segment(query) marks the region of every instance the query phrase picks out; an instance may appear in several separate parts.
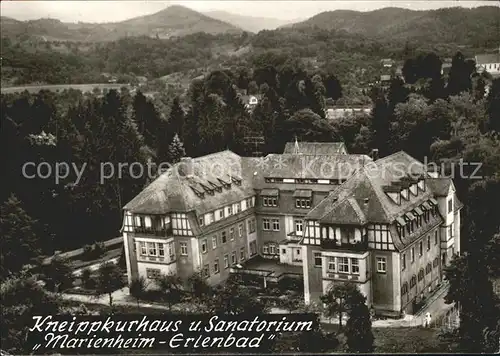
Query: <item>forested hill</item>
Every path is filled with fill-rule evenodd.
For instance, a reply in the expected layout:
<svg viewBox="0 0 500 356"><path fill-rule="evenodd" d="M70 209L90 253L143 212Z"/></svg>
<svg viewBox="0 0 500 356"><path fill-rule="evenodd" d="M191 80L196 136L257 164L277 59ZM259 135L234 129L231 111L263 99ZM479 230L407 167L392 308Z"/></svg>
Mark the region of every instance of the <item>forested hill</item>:
<svg viewBox="0 0 500 356"><path fill-rule="evenodd" d="M342 10L323 12L305 21L288 26L295 29L316 27L326 30L344 31L365 36L398 40L405 39L409 41L436 42L446 42L459 43L463 45L477 45L498 46L498 39L500 35L500 6L487 6L468 9L459 7L453 8L445 8L436 10L416 11L399 8L388 8L367 12Z"/></svg>
<svg viewBox="0 0 500 356"><path fill-rule="evenodd" d="M1 26L2 36L17 39L39 38L48 41L81 41L90 42L113 41L123 37L144 36L162 38L170 38L200 32L211 34L226 33L238 33L243 31L238 27L202 14L186 7L175 5L153 14L134 18L124 21L113 23L66 23L53 19L43 19L28 21L19 21L5 17L1 17Z"/></svg>

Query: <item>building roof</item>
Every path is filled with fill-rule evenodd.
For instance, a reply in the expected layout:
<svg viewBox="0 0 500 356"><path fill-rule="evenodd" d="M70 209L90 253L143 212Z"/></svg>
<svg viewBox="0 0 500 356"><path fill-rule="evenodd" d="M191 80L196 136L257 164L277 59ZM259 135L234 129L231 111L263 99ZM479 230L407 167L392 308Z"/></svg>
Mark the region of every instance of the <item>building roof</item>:
<svg viewBox="0 0 500 356"><path fill-rule="evenodd" d="M298 149L300 154L313 155L332 155L341 153L346 150L344 142L327 142L323 143L313 142L298 142L300 143L292 142L287 142L283 154L292 154L296 153L296 145L298 145Z"/></svg>
<svg viewBox="0 0 500 356"><path fill-rule="evenodd" d="M134 213L163 214L170 212L185 212L194 211L199 214L219 209L223 206L240 201L255 194L250 180L242 178L241 157L230 151L225 151L197 158L192 159L192 175L186 176L178 173L183 161L170 168L148 186L123 208ZM232 178L237 180L241 178L241 185L235 181L231 182Z"/></svg>
<svg viewBox="0 0 500 356"><path fill-rule="evenodd" d="M351 176L358 169L372 161L368 155L348 154L316 155L296 154L270 154L263 158L246 158L247 164L248 174L253 177L254 186L257 190L264 186L265 178L300 179L321 179L344 180Z"/></svg>
<svg viewBox="0 0 500 356"><path fill-rule="evenodd" d="M422 175L426 172L424 165L404 152L399 152L366 165L340 186L330 193L328 197L321 202L309 212L307 219L315 219L325 221L326 216L331 223L338 223L345 218L344 214L346 210L336 208L347 199L353 199L367 221L378 223L393 223L398 217L420 205L432 197L431 191L420 192L416 197L410 194L409 200L403 199L400 205L394 203L384 190L384 187L401 181L403 177L410 175L415 176ZM401 167L412 167L412 172L402 172ZM355 209L354 201L350 201L351 206Z"/></svg>
<svg viewBox="0 0 500 356"><path fill-rule="evenodd" d="M493 63L500 63L500 52L497 53L485 54L476 55L475 58L476 64L479 65Z"/></svg>

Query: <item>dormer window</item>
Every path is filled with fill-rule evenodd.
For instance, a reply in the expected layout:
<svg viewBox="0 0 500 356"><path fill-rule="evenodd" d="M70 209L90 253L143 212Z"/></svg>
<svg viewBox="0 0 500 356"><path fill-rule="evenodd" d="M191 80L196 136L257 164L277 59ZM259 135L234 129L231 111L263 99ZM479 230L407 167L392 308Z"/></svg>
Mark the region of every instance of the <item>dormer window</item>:
<svg viewBox="0 0 500 356"><path fill-rule="evenodd" d="M202 184L199 185L203 188L204 191L210 195L214 195L214 189L212 189Z"/></svg>
<svg viewBox="0 0 500 356"><path fill-rule="evenodd" d="M401 195L405 200L409 200L409 190L410 189L406 188L401 191Z"/></svg>
<svg viewBox="0 0 500 356"><path fill-rule="evenodd" d="M219 178L216 179L222 184L222 186L226 189L230 189L231 185L231 183L225 181Z"/></svg>
<svg viewBox="0 0 500 356"><path fill-rule="evenodd" d="M204 193L195 188L196 187L191 186L191 188L196 195L200 198L204 198Z"/></svg>
<svg viewBox="0 0 500 356"><path fill-rule="evenodd" d="M307 209L311 208L312 196L312 190L296 190L293 195L295 199L295 204L296 208Z"/></svg>
<svg viewBox="0 0 500 356"><path fill-rule="evenodd" d="M238 186L240 186L242 182L243 181L239 178L234 176L231 176L231 181L237 185Z"/></svg>
<svg viewBox="0 0 500 356"><path fill-rule="evenodd" d="M218 192L221 192L222 191L222 187L221 186L216 184L211 181L208 181L208 183L212 189L213 189Z"/></svg>
<svg viewBox="0 0 500 356"><path fill-rule="evenodd" d="M269 207L277 207L279 203L279 190L277 189L263 189L260 194L260 195L262 199L262 206Z"/></svg>
<svg viewBox="0 0 500 356"><path fill-rule="evenodd" d="M453 198L450 198L448 201L448 213L452 213L453 211Z"/></svg>

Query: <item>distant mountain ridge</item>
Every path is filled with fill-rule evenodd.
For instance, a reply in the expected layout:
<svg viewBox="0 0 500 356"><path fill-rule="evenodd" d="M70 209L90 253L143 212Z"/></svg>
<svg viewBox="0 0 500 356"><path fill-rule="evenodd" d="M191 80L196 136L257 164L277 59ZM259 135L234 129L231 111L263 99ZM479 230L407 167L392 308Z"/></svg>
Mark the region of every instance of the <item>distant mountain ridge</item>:
<svg viewBox="0 0 500 356"><path fill-rule="evenodd" d="M55 19L43 19L27 21L20 21L6 17L1 17L1 29L3 37L36 37L48 40L97 42L102 41L113 41L123 37L132 36L145 36L163 38L168 38L178 36L183 36L198 32L204 32L209 34L228 33L238 33L243 32L240 28L179 5L174 5L153 14L142 16L119 22L111 23L65 23Z"/></svg>
<svg viewBox="0 0 500 356"><path fill-rule="evenodd" d="M362 12L346 10L329 11L320 13L302 22L283 27L294 29L304 29L314 27L326 30L345 31L349 33L371 37L416 40L437 39L442 42L461 42L470 37L488 40L500 38L500 7L490 6L485 6L470 9L458 7L418 11L400 8L385 8L368 12Z"/></svg>
<svg viewBox="0 0 500 356"><path fill-rule="evenodd" d="M268 17L260 17L241 15L228 12L224 11L210 11L203 13L206 15L215 19L231 24L240 28L246 31L255 33L259 32L263 30L272 30L282 26L294 23L300 20L285 20Z"/></svg>

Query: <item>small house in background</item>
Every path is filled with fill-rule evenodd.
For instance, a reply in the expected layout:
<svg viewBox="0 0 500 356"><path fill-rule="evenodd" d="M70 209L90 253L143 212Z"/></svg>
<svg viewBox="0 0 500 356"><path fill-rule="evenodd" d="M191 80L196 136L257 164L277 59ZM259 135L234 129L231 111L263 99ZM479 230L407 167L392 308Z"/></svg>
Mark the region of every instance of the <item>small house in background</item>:
<svg viewBox="0 0 500 356"><path fill-rule="evenodd" d="M325 109L325 115L328 120L336 120L363 114L369 115L373 107L369 105L357 105L355 106L336 106L330 107Z"/></svg>
<svg viewBox="0 0 500 356"><path fill-rule="evenodd" d="M391 85L390 84L392 78L390 74L385 74L380 76L380 83L383 88L387 88Z"/></svg>
<svg viewBox="0 0 500 356"><path fill-rule="evenodd" d="M476 55L475 57L476 67L478 72L482 72L486 71L492 75L496 76L500 75L500 47L498 53L484 54Z"/></svg>
<svg viewBox="0 0 500 356"><path fill-rule="evenodd" d="M382 59L381 61L381 65L382 64L384 68L389 68L393 67L395 63L394 60L390 59Z"/></svg>
<svg viewBox="0 0 500 356"><path fill-rule="evenodd" d="M243 95L242 94L241 99L247 110L252 111L256 106L258 104L262 97L260 94L255 94L257 95Z"/></svg>
<svg viewBox="0 0 500 356"><path fill-rule="evenodd" d="M442 75L446 76L449 75L452 65L451 62L449 63L443 62L441 68L441 75Z"/></svg>

